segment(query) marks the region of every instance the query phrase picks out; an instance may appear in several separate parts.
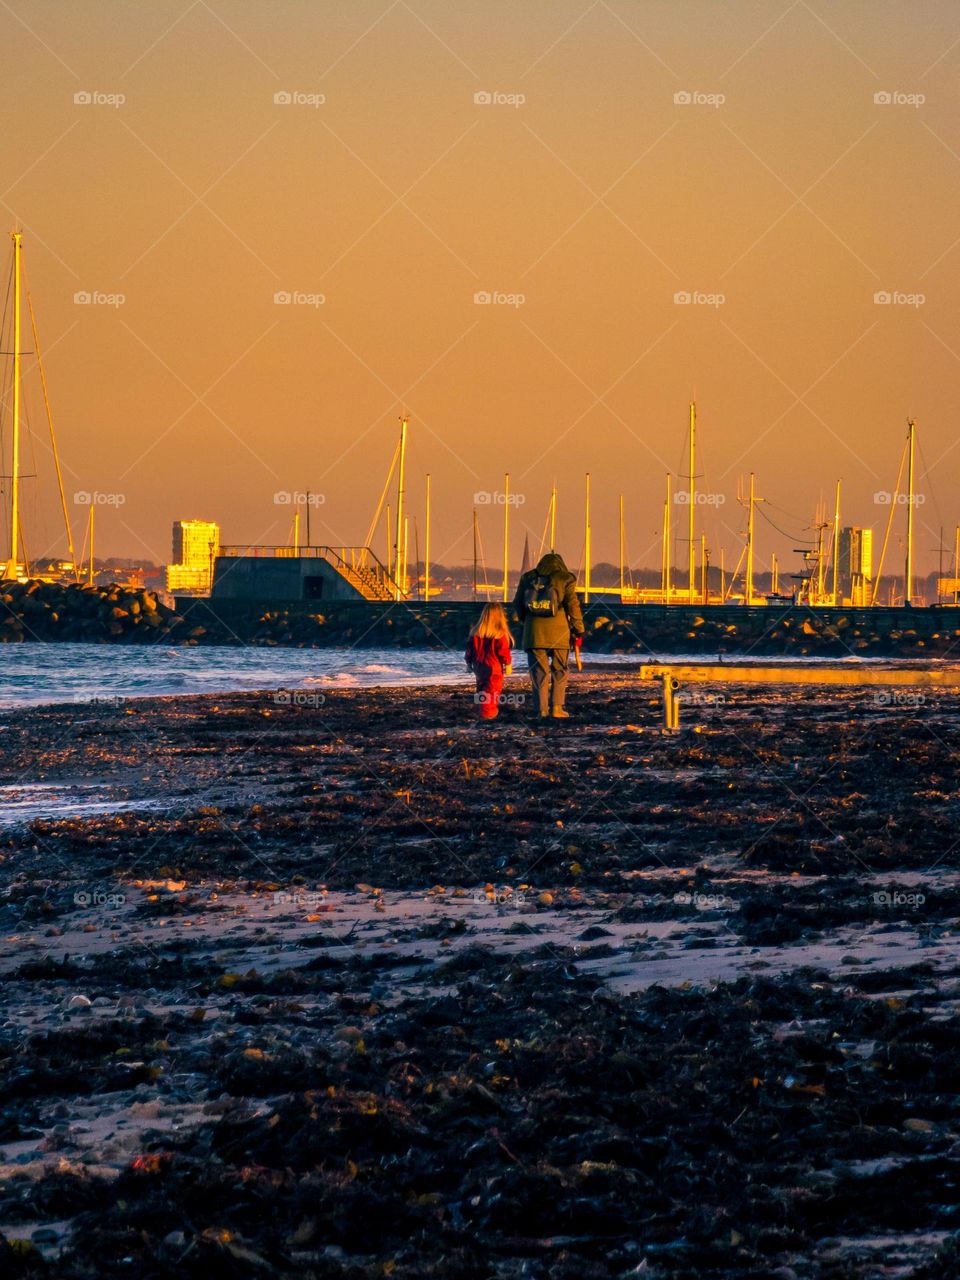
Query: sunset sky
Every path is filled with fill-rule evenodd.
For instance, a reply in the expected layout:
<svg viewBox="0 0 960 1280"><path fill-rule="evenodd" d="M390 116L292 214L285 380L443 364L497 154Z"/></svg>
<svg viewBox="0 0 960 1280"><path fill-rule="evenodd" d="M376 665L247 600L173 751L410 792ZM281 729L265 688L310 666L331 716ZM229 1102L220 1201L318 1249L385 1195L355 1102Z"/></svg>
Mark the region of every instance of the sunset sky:
<svg viewBox="0 0 960 1280"><path fill-rule="evenodd" d="M394 448L400 411L410 413L409 500L423 539L423 474L433 473L433 559L466 563L474 495L501 491L505 470L519 496L510 561L518 566L525 529L538 547L552 483L559 485L558 547L575 568L582 556L584 472L592 473L594 561L617 558L617 494L625 495L629 560L657 566L665 474L684 470L688 401L695 395L701 427L698 489L717 498L700 509L714 563L737 561L744 524L736 483L753 469L768 519L758 519L758 563L794 566L821 497L832 515L834 483L843 478L843 521L884 529L888 507L874 497L893 488L909 415L919 423L917 565L933 570L941 524L950 548L960 515L960 9L955 0L655 0L339 0L151 0L132 5L96 0L0 0L3 61L2 201L8 231L20 226L76 531L87 517L80 495L98 493L98 553L168 560L174 518L217 519L227 542L286 542L292 513L274 494L310 490L325 498L312 514L314 540L346 545L363 540ZM24 522L30 556L64 552L36 371L25 378L33 444L25 447ZM486 559L501 563L501 507L480 505ZM888 555L899 565L900 519Z"/></svg>

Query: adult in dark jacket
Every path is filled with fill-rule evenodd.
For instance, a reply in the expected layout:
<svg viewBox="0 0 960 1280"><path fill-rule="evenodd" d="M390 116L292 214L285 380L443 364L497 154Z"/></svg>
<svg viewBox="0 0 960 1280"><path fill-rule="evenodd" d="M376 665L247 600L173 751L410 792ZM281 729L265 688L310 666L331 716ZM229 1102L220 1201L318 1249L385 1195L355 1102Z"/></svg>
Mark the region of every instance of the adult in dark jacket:
<svg viewBox="0 0 960 1280"><path fill-rule="evenodd" d="M535 568L521 576L514 602L515 613L523 624L522 647L526 650L531 679L540 717L568 718L564 707L571 640L579 648L584 632L582 612L576 592L576 581L558 554L552 552L543 556Z"/></svg>

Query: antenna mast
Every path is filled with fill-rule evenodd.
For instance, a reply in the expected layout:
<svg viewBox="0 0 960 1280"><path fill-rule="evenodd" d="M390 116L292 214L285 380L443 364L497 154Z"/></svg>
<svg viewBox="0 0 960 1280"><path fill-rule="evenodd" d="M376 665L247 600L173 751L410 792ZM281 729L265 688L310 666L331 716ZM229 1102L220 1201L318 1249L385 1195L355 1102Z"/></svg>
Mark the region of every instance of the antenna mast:
<svg viewBox="0 0 960 1280"><path fill-rule="evenodd" d="M409 419L404 415L400 417L401 426L399 454L398 489L395 556L396 573L395 577L396 589L396 599L400 600L403 590L403 582L405 576L403 506L405 492L404 487L406 438Z"/></svg>
<svg viewBox="0 0 960 1280"><path fill-rule="evenodd" d="M696 558L695 551L695 449L696 409L695 402L691 402L689 408L690 412L689 421L689 483L688 500L689 504L688 525L689 552L688 571L688 601L691 605L694 600L696 569L695 562Z"/></svg>
<svg viewBox="0 0 960 1280"><path fill-rule="evenodd" d="M11 520L11 534L10 555L6 568L6 578L15 581L18 576L19 510L19 464L21 345L21 275L22 232L11 233L14 244L14 353L12 455Z"/></svg>
<svg viewBox="0 0 960 1280"><path fill-rule="evenodd" d="M914 474L915 423L913 419L908 419L908 496L907 519L907 538L905 572L905 605L911 605L913 594L913 542Z"/></svg>
<svg viewBox="0 0 960 1280"><path fill-rule="evenodd" d="M509 535L509 473L505 473L504 478L504 527L503 550L503 572L502 599L505 604L508 599L508 557Z"/></svg>
<svg viewBox="0 0 960 1280"><path fill-rule="evenodd" d="M590 473L586 473L585 518L585 558L584 581L585 586L584 595L585 603L589 603L591 579L590 580L591 550L590 498Z"/></svg>

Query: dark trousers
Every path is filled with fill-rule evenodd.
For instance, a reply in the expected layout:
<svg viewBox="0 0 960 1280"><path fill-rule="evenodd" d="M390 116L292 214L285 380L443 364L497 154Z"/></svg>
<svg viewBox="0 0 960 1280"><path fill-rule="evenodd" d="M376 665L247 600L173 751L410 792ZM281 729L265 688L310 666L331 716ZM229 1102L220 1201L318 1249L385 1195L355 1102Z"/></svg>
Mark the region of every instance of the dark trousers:
<svg viewBox="0 0 960 1280"><path fill-rule="evenodd" d="M568 649L537 649L527 650L528 665L534 693L535 704L541 716L547 716L553 709L563 710L568 676Z"/></svg>

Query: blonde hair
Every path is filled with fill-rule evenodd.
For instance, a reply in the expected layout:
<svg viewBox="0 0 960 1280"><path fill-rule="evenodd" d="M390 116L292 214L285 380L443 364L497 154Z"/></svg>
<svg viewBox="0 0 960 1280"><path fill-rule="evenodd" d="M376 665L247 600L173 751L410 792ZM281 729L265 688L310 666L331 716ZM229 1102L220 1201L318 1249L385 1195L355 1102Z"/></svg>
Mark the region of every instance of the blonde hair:
<svg viewBox="0 0 960 1280"><path fill-rule="evenodd" d="M484 605L479 618L470 631L470 635L482 638L491 638L506 637L512 647L514 642L503 607L499 604L492 603Z"/></svg>

